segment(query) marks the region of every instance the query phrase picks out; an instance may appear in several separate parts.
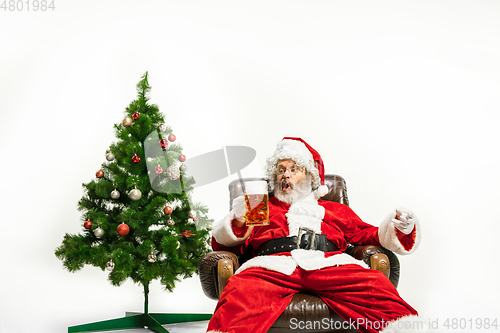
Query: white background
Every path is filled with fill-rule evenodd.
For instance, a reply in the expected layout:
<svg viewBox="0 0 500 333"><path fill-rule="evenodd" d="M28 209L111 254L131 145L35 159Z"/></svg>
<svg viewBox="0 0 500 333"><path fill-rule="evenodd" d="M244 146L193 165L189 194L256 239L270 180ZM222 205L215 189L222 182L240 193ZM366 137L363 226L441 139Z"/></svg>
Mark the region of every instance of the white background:
<svg viewBox="0 0 500 333"><path fill-rule="evenodd" d="M366 221L377 225L394 207L409 207L421 218L423 237L421 246L415 254L400 258L402 267L399 293L427 319L444 321L448 318L494 318L500 314L496 242L500 229L499 196L500 19L500 2L491 0L425 1L55 1L55 11L18 11L0 10L0 151L1 155L0 304L0 332L65 332L68 326L119 317L126 311L142 311L142 288L129 282L118 288L110 286L105 272L90 266L72 275L53 254L64 234L82 231L76 204L83 194L81 184L92 180L114 138L113 125L121 121L125 107L136 98L135 86L146 70L150 73L151 102L158 104L189 158L229 145L251 146L259 152L254 163L242 172L244 176L256 176L282 136L300 136L322 154L327 172L345 176L352 209ZM179 284L173 293L164 292L157 282L151 286L150 312L212 312L216 303L203 296L197 276ZM209 206L212 219L220 219L228 210L227 178L196 190L194 199Z"/></svg>

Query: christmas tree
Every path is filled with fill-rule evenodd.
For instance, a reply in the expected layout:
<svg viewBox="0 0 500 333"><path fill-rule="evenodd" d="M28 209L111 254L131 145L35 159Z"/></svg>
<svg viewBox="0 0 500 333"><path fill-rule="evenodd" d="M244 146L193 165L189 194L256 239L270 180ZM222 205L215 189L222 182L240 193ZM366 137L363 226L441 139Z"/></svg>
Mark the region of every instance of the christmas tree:
<svg viewBox="0 0 500 333"><path fill-rule="evenodd" d="M113 286L119 286L128 279L143 286L145 298L144 313L148 314L148 296L150 282L158 278L166 290L172 291L180 279L191 277L196 270L199 259L207 251L208 235L207 227L213 222L207 218L207 207L191 202L190 190L194 183L194 178L185 176L186 166L182 164L186 159L171 128L166 125L157 105L148 103L150 89L147 71L137 85L138 97L125 109L125 118L114 127L118 141L111 144L105 155L105 161L93 180L83 185L84 195L78 203L78 208L82 213L82 234L66 234L61 245L55 251L56 256L63 261L64 267L71 272L78 271L86 265L96 266L109 273L107 277ZM147 319L144 324L148 326Z"/></svg>

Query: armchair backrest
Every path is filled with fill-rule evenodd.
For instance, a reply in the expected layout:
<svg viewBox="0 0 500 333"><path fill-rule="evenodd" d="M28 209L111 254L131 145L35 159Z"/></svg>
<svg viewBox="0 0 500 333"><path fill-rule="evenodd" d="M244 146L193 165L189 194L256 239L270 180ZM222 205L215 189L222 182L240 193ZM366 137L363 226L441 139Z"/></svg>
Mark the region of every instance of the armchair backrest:
<svg viewBox="0 0 500 333"><path fill-rule="evenodd" d="M327 185L329 192L320 199L324 200L331 201L349 205L345 180L340 176L331 174L329 175L325 175L325 185ZM230 211L232 208L232 203L234 199L244 194L242 183L248 181L265 180L269 182L266 178L242 178L241 180L239 179L233 180L228 186L230 194ZM269 199L275 195L271 189L271 185L267 187L270 189L269 194Z"/></svg>

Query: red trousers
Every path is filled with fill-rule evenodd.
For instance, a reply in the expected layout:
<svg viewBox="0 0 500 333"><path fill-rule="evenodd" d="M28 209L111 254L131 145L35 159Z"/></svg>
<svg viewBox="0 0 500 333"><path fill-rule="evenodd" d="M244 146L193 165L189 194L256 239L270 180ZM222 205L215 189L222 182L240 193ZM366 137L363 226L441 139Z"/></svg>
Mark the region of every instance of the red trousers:
<svg viewBox="0 0 500 333"><path fill-rule="evenodd" d="M401 298L392 283L379 271L364 268L353 264L331 267L311 271L307 271L297 266L292 275L288 276L281 273L257 267L249 268L231 277L227 282L208 327L208 331L236 333L264 333L268 330L289 304L294 294L306 290L316 293L327 305L344 319L352 324L349 328L354 328L362 332L377 332L383 328L385 323L407 315L417 315L416 311ZM301 323L290 323L296 327Z"/></svg>

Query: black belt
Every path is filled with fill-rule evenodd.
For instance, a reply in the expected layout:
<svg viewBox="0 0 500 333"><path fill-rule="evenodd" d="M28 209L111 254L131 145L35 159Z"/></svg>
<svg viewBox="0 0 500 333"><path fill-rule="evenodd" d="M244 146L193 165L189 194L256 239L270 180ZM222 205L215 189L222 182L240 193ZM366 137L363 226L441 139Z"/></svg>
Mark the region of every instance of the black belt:
<svg viewBox="0 0 500 333"><path fill-rule="evenodd" d="M296 236L273 239L267 241L260 245L257 251L256 255L267 255L282 252L289 252L295 249L300 249L317 250L327 252L339 251L338 247L332 242L326 238L326 235L322 234L317 235L313 232L307 232L302 234L300 243L298 245L298 237Z"/></svg>

